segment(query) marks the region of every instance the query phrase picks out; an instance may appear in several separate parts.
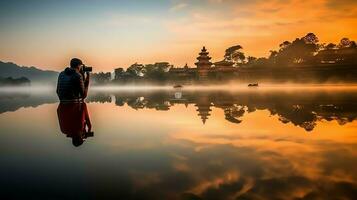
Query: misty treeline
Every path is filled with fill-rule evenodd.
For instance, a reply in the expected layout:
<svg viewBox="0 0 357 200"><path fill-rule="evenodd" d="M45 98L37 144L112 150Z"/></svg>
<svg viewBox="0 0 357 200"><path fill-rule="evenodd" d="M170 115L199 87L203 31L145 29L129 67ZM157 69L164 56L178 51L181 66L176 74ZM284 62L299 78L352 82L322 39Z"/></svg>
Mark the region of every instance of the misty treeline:
<svg viewBox="0 0 357 200"><path fill-rule="evenodd" d="M98 84L112 82L109 80L113 79L113 82L126 82L142 80L159 81L164 81L168 79L169 77L168 73L169 69L174 66L166 62L156 62L158 63L150 64L141 64L135 63L130 66L125 70L124 68L116 68L114 71L114 77L111 77L111 73L104 73L102 72L94 74L92 76L93 81Z"/></svg>
<svg viewBox="0 0 357 200"><path fill-rule="evenodd" d="M28 78L24 77L17 78L9 77L3 78L5 77L0 77L0 87L3 86L30 86L31 82Z"/></svg>
<svg viewBox="0 0 357 200"><path fill-rule="evenodd" d="M342 38L338 44L330 43L327 44L323 43L319 43L318 37L313 33L307 33L304 37L298 38L292 41L285 41L279 44L279 50L271 50L268 58L263 57L259 58L251 56L245 56L242 46L238 45L231 47L226 50L225 59L232 61L238 66L257 67L261 66L282 67L304 65L329 64L357 64L357 43L347 38Z"/></svg>
<svg viewBox="0 0 357 200"><path fill-rule="evenodd" d="M314 71L313 77L320 76L325 78L317 81L325 81L333 74L338 74L338 78L342 77L351 69L355 70L357 63L357 43L347 38L342 38L338 44L330 43L320 43L318 37L313 33L309 33L304 36L291 41L285 41L280 44L277 50L271 50L268 57L257 57L246 55L242 46L238 44L230 47L226 49L223 60L233 63L233 66L237 68L238 72L237 79L247 77L260 79L269 78L281 79L282 77L286 79L292 78L296 81L302 77L291 77L301 66L304 71ZM106 83L113 83L137 81L166 81L171 79L169 69L174 66L167 62L159 62L152 64L144 64L134 63L125 70L124 68L116 68L112 77L110 73L103 73L93 74L93 78L94 82L99 84ZM269 75L266 71L280 71L278 75L273 72Z"/></svg>

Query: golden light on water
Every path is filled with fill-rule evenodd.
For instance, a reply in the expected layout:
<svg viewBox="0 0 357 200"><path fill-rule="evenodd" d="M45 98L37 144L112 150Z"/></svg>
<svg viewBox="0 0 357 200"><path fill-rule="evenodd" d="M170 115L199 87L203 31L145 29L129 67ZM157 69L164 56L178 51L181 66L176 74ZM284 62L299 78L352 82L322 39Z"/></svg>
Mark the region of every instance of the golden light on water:
<svg viewBox="0 0 357 200"><path fill-rule="evenodd" d="M357 123L354 112L355 87L341 89L335 85L324 88L320 85L298 86L263 85L258 88L249 88L245 86L216 88L194 88L184 87L178 99L174 94L178 91L169 87L121 88L97 88L91 91L87 105L94 132L94 137L87 138L80 147L72 147L71 138L65 136L61 131L56 112L58 105L57 99L49 96L51 90L33 92L1 93L0 142L3 149L2 156L5 160L7 155L12 155L11 160L6 160L7 165L17 165L23 155L31 158L36 171L29 167L21 169L30 176L37 176L36 170L50 177L57 176L56 181L64 180L57 175L63 170L75 177L79 173L85 174L72 181L95 180L94 187L104 187L106 192L116 193L119 191L107 189L108 185L123 183L138 191L143 191L147 195L153 195L152 191L161 188L155 193L174 199L184 193L205 197L209 191L216 191L220 197L238 198L252 195L285 199L301 198L312 193L324 196L325 186L330 191L338 191L333 196L350 197L349 188L356 184L356 175L353 169L356 161ZM271 190L279 189L277 193L264 194L265 181ZM233 187L240 185L233 192L224 190L227 186ZM61 163L61 168L54 166L48 163ZM338 189L341 184L345 186L342 192ZM175 177L175 183L166 184ZM289 186L283 188L280 183ZM87 164L82 168L82 161Z"/></svg>

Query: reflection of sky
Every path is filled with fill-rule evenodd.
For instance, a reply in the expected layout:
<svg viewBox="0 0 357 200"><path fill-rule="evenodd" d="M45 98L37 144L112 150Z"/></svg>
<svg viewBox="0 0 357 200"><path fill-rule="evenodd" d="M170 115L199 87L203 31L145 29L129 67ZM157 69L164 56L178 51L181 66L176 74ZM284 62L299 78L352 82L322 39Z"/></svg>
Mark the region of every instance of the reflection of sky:
<svg viewBox="0 0 357 200"><path fill-rule="evenodd" d="M308 133L294 125L281 123L276 116L271 116L266 110L249 113L243 116L241 124L233 124L225 120L223 111L214 107L209 120L204 126L198 117L195 105L176 105L168 111L159 111L152 109L135 110L125 105L120 107L110 103L102 104L92 103L88 105L95 135L78 148L73 147L70 140L60 133L56 116L57 104L42 105L35 108L23 108L15 112L0 114L0 170L2 191L17 191L16 195L41 194L67 198L70 193L86 198L95 197L107 198L117 196L132 198L161 199L176 199L181 195L188 197L198 196L208 199L228 199L237 197L249 199L270 197L284 199L321 197L325 199L340 196L352 198L355 194L357 175L353 168L356 164L356 121L341 126L335 121L318 121L315 129Z"/></svg>
<svg viewBox="0 0 357 200"><path fill-rule="evenodd" d="M111 70L117 66L126 67L135 62L150 63L157 61L168 61L181 67L187 62L192 66L202 45L206 45L215 61L221 59L227 47L237 44L241 44L249 55L258 56L266 56L271 49L276 49L282 41L289 40L302 36L309 32L315 32L323 42L337 42L344 36L356 40L356 15L356 2L349 0L338 1L334 0L313 0L308 3L296 0L286 1L268 1L258 0L254 1L240 0L142 0L138 1L110 0L103 1L95 0L90 1L80 0L47 1L37 0L26 1L15 0L0 2L0 44L0 59L14 62L24 65L32 65L59 70L66 66L70 57L77 56L82 58L96 70Z"/></svg>

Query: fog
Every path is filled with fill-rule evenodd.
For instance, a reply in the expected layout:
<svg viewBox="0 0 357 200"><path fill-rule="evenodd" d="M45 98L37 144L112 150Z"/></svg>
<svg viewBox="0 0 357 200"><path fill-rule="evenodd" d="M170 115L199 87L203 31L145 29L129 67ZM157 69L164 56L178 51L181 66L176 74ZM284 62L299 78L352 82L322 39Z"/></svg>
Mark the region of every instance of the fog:
<svg viewBox="0 0 357 200"><path fill-rule="evenodd" d="M197 90L211 90L234 91L256 91L279 90L357 90L357 84L297 84L293 83L277 84L271 83L261 84L257 87L250 87L246 84L240 84L230 83L232 84L216 85L185 85L181 88L175 88L171 85L160 86L154 85L124 85L120 86L118 85L96 86L90 86L89 90L94 92L99 91L127 91L125 92L134 91L145 91L168 90L180 90L184 91ZM40 86L39 85L35 86L31 86L19 87L21 86L0 87L0 93L55 93L56 87L51 85L44 85Z"/></svg>

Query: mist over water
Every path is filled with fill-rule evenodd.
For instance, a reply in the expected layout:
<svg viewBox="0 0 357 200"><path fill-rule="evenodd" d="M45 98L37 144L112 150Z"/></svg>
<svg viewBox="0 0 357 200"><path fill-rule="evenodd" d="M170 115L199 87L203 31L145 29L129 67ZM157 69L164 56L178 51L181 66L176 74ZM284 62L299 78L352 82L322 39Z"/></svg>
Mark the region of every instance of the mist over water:
<svg viewBox="0 0 357 200"><path fill-rule="evenodd" d="M250 91L263 90L292 90L296 89L300 90L309 89L322 90L320 89L329 90L353 90L357 89L357 84L343 84L345 83L337 84L307 84L287 83L283 84L271 83L267 83L261 84L257 87L247 87L248 84L236 83L230 83L232 84L208 85L183 85L183 87L179 89L175 89L172 85L165 85L161 86L155 85L117 85L95 86L90 86L89 92L94 91L131 91L140 91L148 90L146 91L155 90L223 90L227 91L232 90L246 90ZM0 92L6 93L17 92L55 92L56 88L55 86L47 85L39 85L35 86L28 86L22 87L20 86L0 87Z"/></svg>

